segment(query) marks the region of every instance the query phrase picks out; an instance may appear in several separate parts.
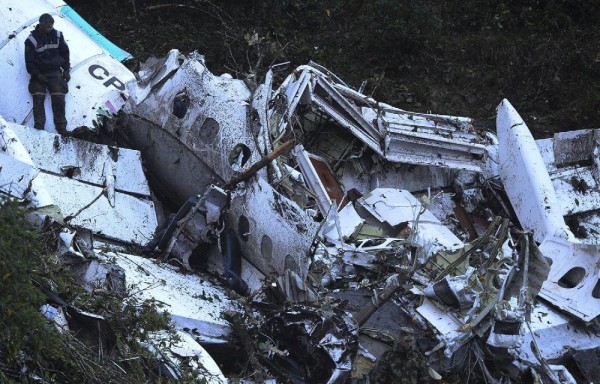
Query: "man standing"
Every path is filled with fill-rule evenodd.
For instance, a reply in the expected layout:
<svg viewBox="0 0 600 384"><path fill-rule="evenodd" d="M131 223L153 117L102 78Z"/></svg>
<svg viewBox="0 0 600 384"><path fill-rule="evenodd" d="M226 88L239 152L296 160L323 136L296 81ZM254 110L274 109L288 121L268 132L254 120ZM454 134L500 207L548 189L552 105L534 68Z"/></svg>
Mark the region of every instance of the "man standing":
<svg viewBox="0 0 600 384"><path fill-rule="evenodd" d="M40 16L39 23L25 42L25 56L26 68L31 77L29 85L29 91L32 95L33 105L34 127L43 131L46 120L44 102L47 90L50 92L54 124L58 133L67 135L67 121L65 115L65 96L68 91L67 83L70 79L70 67L69 50L62 33L53 28L54 20L51 15L46 13Z"/></svg>

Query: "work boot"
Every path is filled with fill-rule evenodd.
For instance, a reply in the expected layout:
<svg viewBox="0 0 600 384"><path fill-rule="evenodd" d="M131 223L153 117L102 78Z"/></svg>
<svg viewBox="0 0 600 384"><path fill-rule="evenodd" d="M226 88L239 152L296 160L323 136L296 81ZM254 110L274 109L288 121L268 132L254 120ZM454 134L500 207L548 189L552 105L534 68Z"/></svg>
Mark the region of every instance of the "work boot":
<svg viewBox="0 0 600 384"><path fill-rule="evenodd" d="M67 127L67 121L65 115L65 94L52 94L51 97L54 124L57 132L62 135L67 135L66 125Z"/></svg>
<svg viewBox="0 0 600 384"><path fill-rule="evenodd" d="M32 95L33 102L33 106L34 128L40 130L44 130L46 120L44 104L45 98L45 94L40 95Z"/></svg>

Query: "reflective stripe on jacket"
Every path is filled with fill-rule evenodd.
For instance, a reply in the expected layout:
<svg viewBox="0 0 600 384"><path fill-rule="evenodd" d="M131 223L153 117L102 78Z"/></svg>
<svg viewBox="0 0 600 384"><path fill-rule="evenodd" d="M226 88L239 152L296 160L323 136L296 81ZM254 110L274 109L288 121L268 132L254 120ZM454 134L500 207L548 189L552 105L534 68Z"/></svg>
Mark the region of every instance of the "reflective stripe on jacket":
<svg viewBox="0 0 600 384"><path fill-rule="evenodd" d="M45 74L58 71L61 69L68 71L70 69L69 54L69 49L62 33L54 29L45 35L39 33L37 27L25 41L25 59L27 71L32 75L40 74Z"/></svg>

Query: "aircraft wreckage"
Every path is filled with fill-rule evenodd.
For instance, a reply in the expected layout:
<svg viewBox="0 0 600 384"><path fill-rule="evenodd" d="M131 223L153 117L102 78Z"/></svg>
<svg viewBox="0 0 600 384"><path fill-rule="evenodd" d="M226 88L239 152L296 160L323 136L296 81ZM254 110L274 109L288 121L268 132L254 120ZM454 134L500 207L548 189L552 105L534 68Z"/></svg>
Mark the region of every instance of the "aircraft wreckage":
<svg viewBox="0 0 600 384"><path fill-rule="evenodd" d="M273 78L290 68L283 64L272 68L257 89L250 89L244 81L209 72L201 54L172 51L163 59L149 59L135 75L119 62L130 57L104 39L62 1L23 1L1 7L5 40L0 43L2 76L15 85L0 95L0 192L26 206L32 222L62 227L59 253L89 291L100 286L163 302L182 338L168 351L150 342L146 347L156 353L165 376L176 381L183 361L196 356L194 368L212 382L227 382L229 358L241 355L231 333L233 325L247 327L264 374L275 382L360 382L375 376L389 356L419 356L418 364L397 374L414 376L414 382L442 381L447 372L469 372L476 363L488 383L534 381L548 383L599 382L600 246L600 175L598 159L600 130L557 133L552 139L535 140L517 111L504 99L497 108L496 132L484 132L471 118L408 112L378 101L348 86L337 76L314 62L294 69L277 87ZM22 54L24 40L42 12L52 13L72 49L71 91L67 97L69 136L57 135L50 121L43 132L34 130ZM44 308L47 316L68 329L57 305ZM156 263L157 255L171 262ZM135 256L125 250L144 250Z"/></svg>

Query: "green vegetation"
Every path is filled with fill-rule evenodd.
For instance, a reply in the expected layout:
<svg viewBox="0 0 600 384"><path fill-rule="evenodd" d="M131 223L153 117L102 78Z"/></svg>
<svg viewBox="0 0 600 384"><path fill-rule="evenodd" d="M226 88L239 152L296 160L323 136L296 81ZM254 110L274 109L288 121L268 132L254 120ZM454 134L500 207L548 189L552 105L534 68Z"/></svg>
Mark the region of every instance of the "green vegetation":
<svg viewBox="0 0 600 384"><path fill-rule="evenodd" d="M57 333L45 320L38 310L45 301L45 297L38 288L33 285L32 276L39 266L40 258L40 247L36 239L36 234L25 220L22 213L14 203L0 200L0 356L0 381L7 380L7 375L14 376L20 374L20 367L24 363L23 359L43 360L51 356L54 350L58 349L59 338ZM22 353L26 351L27 357Z"/></svg>
<svg viewBox="0 0 600 384"><path fill-rule="evenodd" d="M0 198L0 383L32 382L35 377L41 378L50 383L159 383L163 381L154 370L154 359L140 346L139 342L148 340L149 333L156 330L169 330L174 335L169 316L166 312L158 313L156 304L150 301L143 302L108 291L90 293L84 290L54 255L54 250L45 248L46 244L56 244L56 237L50 228L40 235L25 219L23 210L14 202ZM41 287L54 291L72 307L102 316L106 319L107 328L102 337L111 342L109 346L99 347L97 339L83 337L83 332L60 333L52 322L44 317L38 309L48 301L46 295L42 293ZM191 379L185 382L202 382Z"/></svg>

